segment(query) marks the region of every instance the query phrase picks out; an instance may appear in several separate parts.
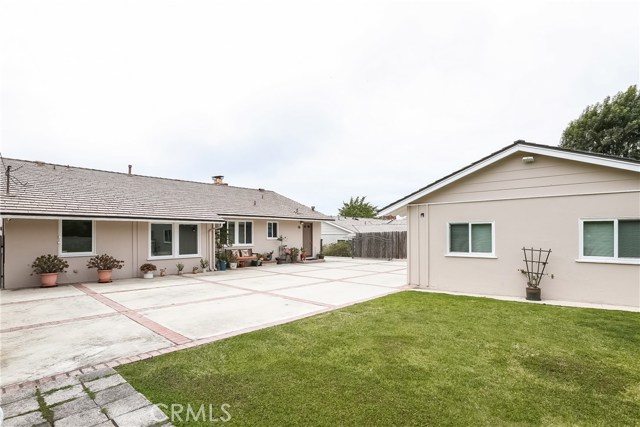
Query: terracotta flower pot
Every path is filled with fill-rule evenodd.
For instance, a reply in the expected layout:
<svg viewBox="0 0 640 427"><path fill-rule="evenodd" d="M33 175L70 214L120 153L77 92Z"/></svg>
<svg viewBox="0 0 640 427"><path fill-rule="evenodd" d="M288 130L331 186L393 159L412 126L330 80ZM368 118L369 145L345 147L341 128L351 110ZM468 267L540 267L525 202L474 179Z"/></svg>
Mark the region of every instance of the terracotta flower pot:
<svg viewBox="0 0 640 427"><path fill-rule="evenodd" d="M98 283L108 283L112 282L112 270L98 270Z"/></svg>
<svg viewBox="0 0 640 427"><path fill-rule="evenodd" d="M41 280L41 287L56 287L57 285L57 281L58 273L47 273L43 274L40 274Z"/></svg>

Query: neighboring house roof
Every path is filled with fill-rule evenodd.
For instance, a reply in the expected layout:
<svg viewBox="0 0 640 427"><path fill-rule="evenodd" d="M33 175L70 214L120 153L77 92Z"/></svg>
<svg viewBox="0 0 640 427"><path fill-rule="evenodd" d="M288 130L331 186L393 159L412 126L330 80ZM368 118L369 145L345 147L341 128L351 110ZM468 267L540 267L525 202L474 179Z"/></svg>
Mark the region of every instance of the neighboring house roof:
<svg viewBox="0 0 640 427"><path fill-rule="evenodd" d="M517 152L542 155L619 169L640 172L640 160L626 158L573 150L522 141L517 141L512 144L481 159L414 192L380 209L378 215L385 215L392 214L416 200L458 180Z"/></svg>
<svg viewBox="0 0 640 427"><path fill-rule="evenodd" d="M4 158L4 165L12 167L9 196L6 192L6 174L0 176L1 192L0 214L7 216L80 217L212 222L223 222L225 217L269 218L307 220L329 220L331 218L272 191L206 183L153 177L30 161Z"/></svg>
<svg viewBox="0 0 640 427"><path fill-rule="evenodd" d="M398 231L406 231L407 227L406 223L406 219L394 219L360 218L333 217L334 221L328 224L349 233L383 232Z"/></svg>

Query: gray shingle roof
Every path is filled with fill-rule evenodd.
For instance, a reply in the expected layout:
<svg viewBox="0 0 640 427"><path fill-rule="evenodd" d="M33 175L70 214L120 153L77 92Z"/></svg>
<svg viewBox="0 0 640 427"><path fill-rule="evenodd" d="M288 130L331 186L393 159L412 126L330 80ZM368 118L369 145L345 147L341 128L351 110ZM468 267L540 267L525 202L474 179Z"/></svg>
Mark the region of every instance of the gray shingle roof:
<svg viewBox="0 0 640 427"><path fill-rule="evenodd" d="M6 195L6 175L0 176L0 212L4 215L57 216L176 220L211 222L222 221L222 217L261 217L306 220L329 220L331 218L272 191L196 182L128 174L37 162L4 158L4 164L13 168L11 176L23 183L10 182L10 194Z"/></svg>

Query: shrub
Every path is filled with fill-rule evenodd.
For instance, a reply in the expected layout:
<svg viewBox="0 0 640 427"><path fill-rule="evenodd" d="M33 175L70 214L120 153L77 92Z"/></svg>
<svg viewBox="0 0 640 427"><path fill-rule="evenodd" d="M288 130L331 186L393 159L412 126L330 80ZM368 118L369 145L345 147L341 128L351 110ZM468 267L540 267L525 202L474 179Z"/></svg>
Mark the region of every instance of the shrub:
<svg viewBox="0 0 640 427"><path fill-rule="evenodd" d="M351 242L341 241L336 243L324 245L322 252L325 256L352 257Z"/></svg>
<svg viewBox="0 0 640 427"><path fill-rule="evenodd" d="M65 269L69 267L69 263L56 255L52 255L48 254L37 257L32 264L31 267L33 270L33 274L38 274L59 273L64 272Z"/></svg>
<svg viewBox="0 0 640 427"><path fill-rule="evenodd" d="M103 254L90 258L87 264L87 268L95 268L99 270L107 270L120 269L123 267L124 261L119 260L107 254Z"/></svg>

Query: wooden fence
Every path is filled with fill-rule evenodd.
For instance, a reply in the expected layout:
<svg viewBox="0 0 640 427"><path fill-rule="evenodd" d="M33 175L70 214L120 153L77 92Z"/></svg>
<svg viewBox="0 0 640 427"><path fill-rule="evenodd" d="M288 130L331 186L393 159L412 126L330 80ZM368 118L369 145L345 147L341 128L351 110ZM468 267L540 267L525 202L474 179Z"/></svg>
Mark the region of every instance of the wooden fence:
<svg viewBox="0 0 640 427"><path fill-rule="evenodd" d="M407 259L407 231L396 231L394 232L383 232L357 233L352 240L352 256L366 258L393 259Z"/></svg>

